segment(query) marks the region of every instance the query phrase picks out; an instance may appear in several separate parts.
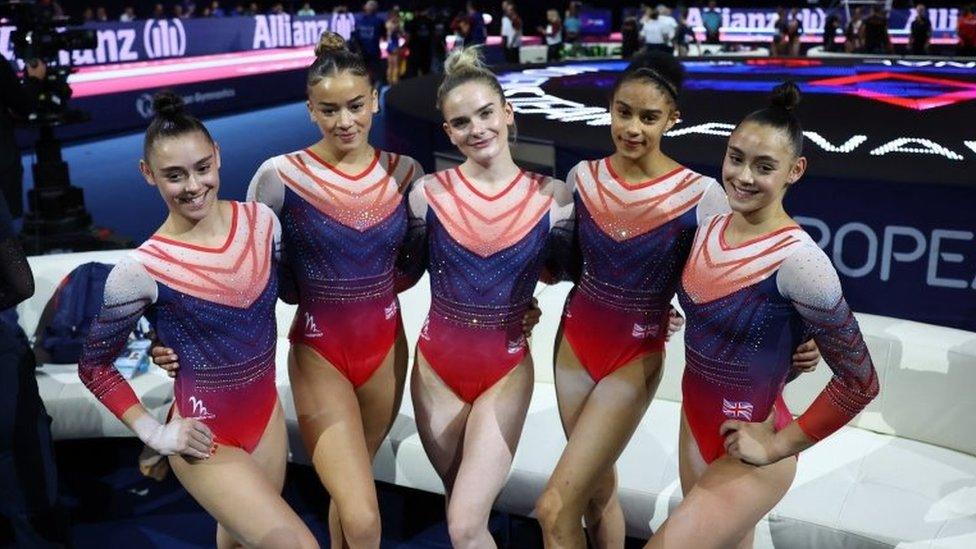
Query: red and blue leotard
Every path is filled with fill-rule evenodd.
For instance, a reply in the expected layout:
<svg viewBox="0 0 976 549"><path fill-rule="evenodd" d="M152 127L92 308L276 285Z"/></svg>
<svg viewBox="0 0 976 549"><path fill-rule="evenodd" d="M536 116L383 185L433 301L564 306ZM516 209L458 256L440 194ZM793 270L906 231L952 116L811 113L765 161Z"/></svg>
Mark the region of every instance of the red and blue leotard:
<svg viewBox="0 0 976 549"><path fill-rule="evenodd" d="M782 398L782 391L790 373L794 349L811 334L834 375L822 393L796 421L805 434L813 440L822 439L853 419L878 393L878 379L855 318L844 299L837 274L826 255L801 228L793 225L736 246L727 245L723 236L732 214L723 214L705 221L696 234L692 251L682 275L679 298L686 316L686 366L682 382L684 413L703 458L710 463L725 453L719 426L727 419L762 422L774 411L777 431L793 420Z"/></svg>
<svg viewBox="0 0 976 549"><path fill-rule="evenodd" d="M404 191L411 182L422 174L422 167L411 158L377 150L371 164L359 174L345 174L307 149L271 158L263 163L251 182L247 197L269 205L281 220L288 271L293 273L299 306L289 337L292 343L306 345L344 374L354 387L359 387L371 377L393 346L401 320L396 292L407 284L394 267L407 227Z"/></svg>
<svg viewBox="0 0 976 549"><path fill-rule="evenodd" d="M457 168L425 176L415 184L409 195L411 248L426 247L426 263L431 282L432 305L418 343L419 351L437 374L461 399L470 403L520 363L528 351L522 323L536 285L554 250L564 249L566 245L553 242L565 240L570 234L565 227L572 222L572 197L564 183L537 174L521 172L498 194L490 196L478 191Z"/></svg>
<svg viewBox="0 0 976 549"><path fill-rule="evenodd" d="M724 192L715 180L681 167L657 178L632 185L616 175L609 158L581 162L569 172L568 181L575 193L579 252L582 260L582 273L564 308L563 336L593 380L597 381L646 354L663 351L667 331L668 311L698 223L704 217L729 210Z"/></svg>
<svg viewBox="0 0 976 549"><path fill-rule="evenodd" d="M145 313L152 315L157 333L179 355L181 368L175 383L175 405L181 417L197 418L211 428L217 443L235 446L251 452L260 440L277 403L275 380L275 349L276 339L275 306L277 299L276 251L280 240L280 229L273 213L262 204L230 202L233 219L226 242L219 248L205 248L154 235L115 266L106 281L104 304L92 326L79 361L79 376L89 390L119 418L139 400L113 364L137 321Z"/></svg>

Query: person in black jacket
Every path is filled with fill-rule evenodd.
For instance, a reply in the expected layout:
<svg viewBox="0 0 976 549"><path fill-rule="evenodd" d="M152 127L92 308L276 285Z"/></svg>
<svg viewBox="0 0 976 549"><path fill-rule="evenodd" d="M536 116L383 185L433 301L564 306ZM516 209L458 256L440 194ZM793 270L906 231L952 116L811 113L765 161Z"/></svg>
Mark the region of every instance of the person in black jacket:
<svg viewBox="0 0 976 549"><path fill-rule="evenodd" d="M46 66L42 61L34 60L34 65L28 64L26 70L28 77L22 85L11 65L6 59L0 59L0 179L1 191L13 213L18 217L22 209L22 176L21 155L15 141L14 130L14 120L11 113L24 117L30 114L35 108L41 84L46 75Z"/></svg>
<svg viewBox="0 0 976 549"><path fill-rule="evenodd" d="M0 193L0 488L0 522L0 546L14 545L18 547L61 547L67 542L67 523L64 510L57 505L57 475L50 429L51 420L39 395L35 374L35 358L25 334L18 325L13 307L34 295L34 283L31 270L13 226L5 201Z"/></svg>

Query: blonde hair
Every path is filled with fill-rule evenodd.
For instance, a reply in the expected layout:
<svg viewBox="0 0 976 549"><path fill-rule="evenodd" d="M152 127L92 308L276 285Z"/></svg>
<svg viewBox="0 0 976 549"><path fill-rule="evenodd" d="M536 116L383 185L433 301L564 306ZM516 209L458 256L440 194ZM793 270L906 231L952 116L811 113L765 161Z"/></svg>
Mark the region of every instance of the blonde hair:
<svg viewBox="0 0 976 549"><path fill-rule="evenodd" d="M503 104L506 102L504 92L496 76L489 70L484 62L480 45L461 48L456 48L448 56L444 63L444 69L445 75L437 91L436 104L438 110L442 108L444 99L450 91L463 84L473 81L481 81L494 90Z"/></svg>

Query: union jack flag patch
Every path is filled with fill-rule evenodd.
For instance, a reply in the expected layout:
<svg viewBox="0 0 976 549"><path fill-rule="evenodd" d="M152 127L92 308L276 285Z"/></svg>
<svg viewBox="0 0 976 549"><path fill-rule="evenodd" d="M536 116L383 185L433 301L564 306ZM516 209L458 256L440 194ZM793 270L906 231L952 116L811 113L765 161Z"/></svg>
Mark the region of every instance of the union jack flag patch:
<svg viewBox="0 0 976 549"><path fill-rule="evenodd" d="M753 404L748 402L730 401L723 398L723 414L730 419L742 419L748 421L752 421L753 408Z"/></svg>

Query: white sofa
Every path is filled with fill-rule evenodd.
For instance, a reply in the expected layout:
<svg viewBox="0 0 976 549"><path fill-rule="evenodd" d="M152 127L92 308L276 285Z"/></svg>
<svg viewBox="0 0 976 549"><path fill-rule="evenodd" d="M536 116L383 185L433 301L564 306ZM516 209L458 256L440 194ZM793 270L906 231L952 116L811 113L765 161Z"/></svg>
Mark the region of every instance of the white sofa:
<svg viewBox="0 0 976 549"><path fill-rule="evenodd" d="M796 481L787 496L759 525L756 547L976 547L976 333L869 315L857 315L880 376L881 394L852 424L801 455ZM669 343L665 377L654 402L619 462L620 491L630 536L648 537L681 498L676 465L681 373L684 361L680 337ZM551 369L552 343L568 284L537 290L544 316L533 337L533 356L537 367L535 389L525 429L509 481L496 504L499 509L528 516L565 442L558 420ZM37 373L41 394L53 419L55 439L131 436L129 432L93 398L78 380L75 366L45 365ZM381 481L433 492L442 492L441 484L426 457L417 434L408 391L396 423L375 462L376 477ZM32 336L41 312L60 280L75 266L88 261L116 262L123 252L114 251L31 257L30 262L36 281L36 295L18 307L22 327ZM288 415L293 461L309 463L300 442L286 368L287 330L295 308L279 302L278 389ZM136 390L150 408L162 415L172 398L171 381L157 369L132 381ZM408 336L414 342L429 304L427 279L400 297ZM793 410L803 410L828 380L830 370L822 363L815 373L804 375L787 388L787 400Z"/></svg>

